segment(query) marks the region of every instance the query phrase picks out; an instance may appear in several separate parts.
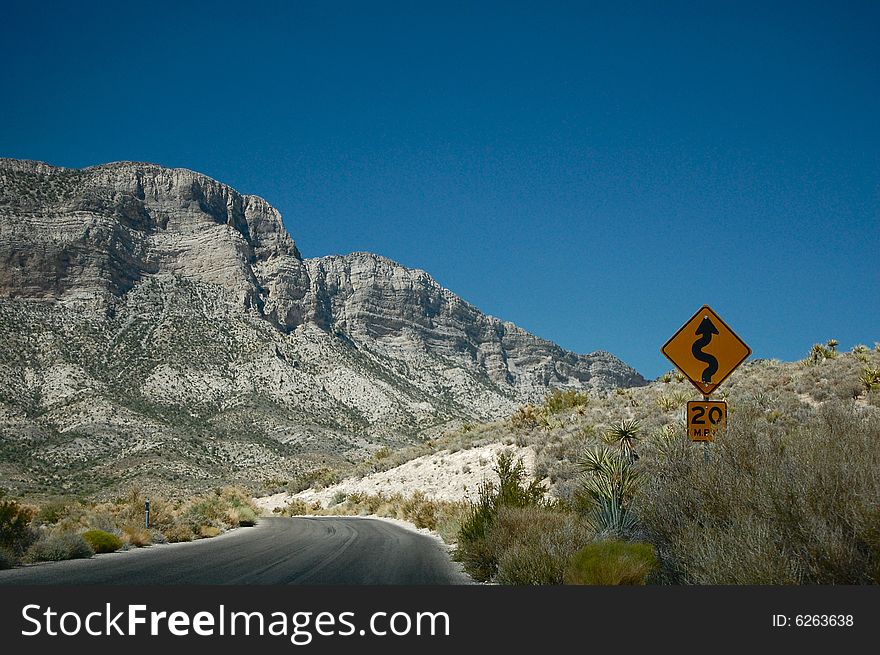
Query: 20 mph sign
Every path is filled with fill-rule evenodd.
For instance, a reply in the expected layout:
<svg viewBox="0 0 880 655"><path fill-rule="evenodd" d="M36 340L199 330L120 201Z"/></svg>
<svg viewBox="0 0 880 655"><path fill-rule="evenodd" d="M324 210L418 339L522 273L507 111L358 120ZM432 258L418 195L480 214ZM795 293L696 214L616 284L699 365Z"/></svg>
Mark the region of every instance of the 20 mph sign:
<svg viewBox="0 0 880 655"><path fill-rule="evenodd" d="M708 305L704 305L673 335L661 349L662 353L679 369L704 396L708 396L746 359L750 356L752 351Z"/></svg>

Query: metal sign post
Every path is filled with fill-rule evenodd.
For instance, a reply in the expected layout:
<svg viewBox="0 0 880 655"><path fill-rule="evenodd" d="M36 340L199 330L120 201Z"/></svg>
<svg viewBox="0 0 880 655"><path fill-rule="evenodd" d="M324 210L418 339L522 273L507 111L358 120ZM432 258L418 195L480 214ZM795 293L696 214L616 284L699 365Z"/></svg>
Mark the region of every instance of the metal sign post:
<svg viewBox="0 0 880 655"><path fill-rule="evenodd" d="M703 447L704 463L708 463L710 458L709 456L708 443L708 439L703 442ZM703 401L709 401L709 396L705 395L703 397Z"/></svg>

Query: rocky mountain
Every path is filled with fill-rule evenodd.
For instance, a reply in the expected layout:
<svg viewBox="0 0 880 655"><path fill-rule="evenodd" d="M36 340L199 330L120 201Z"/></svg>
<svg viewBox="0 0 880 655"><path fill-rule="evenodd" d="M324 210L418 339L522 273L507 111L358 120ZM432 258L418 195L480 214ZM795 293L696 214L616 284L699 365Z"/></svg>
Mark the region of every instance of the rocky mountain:
<svg viewBox="0 0 880 655"><path fill-rule="evenodd" d="M499 418L521 403L540 400L552 387L604 393L611 388L645 384L643 377L609 353L573 354L510 323L485 315L422 272L369 253L303 259L276 210L261 198L239 194L227 186L193 171L125 161L81 170L0 158L0 482L0 486L17 492L107 495L135 484L192 490L225 481L282 484L307 470L359 460L383 445L395 446L430 437L463 421Z"/></svg>

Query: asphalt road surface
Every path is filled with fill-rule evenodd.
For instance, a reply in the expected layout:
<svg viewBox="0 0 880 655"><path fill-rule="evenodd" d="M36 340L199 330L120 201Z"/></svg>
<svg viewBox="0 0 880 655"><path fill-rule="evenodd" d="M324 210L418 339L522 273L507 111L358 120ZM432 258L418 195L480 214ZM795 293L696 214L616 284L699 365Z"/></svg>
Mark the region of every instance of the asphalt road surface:
<svg viewBox="0 0 880 655"><path fill-rule="evenodd" d="M416 585L468 584L470 580L450 559L443 545L436 539L382 520L365 518L309 517L305 518L263 518L256 527L238 529L214 538L179 544L160 545L124 552L99 555L90 559L36 564L0 572L0 584L114 584L137 585L170 584L253 584L257 585L298 584L324 585L335 584Z"/></svg>

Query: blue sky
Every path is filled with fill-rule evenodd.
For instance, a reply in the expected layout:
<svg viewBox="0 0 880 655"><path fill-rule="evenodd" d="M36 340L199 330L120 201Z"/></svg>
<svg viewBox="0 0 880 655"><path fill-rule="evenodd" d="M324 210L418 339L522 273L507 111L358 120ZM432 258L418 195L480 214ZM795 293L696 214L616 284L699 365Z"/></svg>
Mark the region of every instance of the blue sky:
<svg viewBox="0 0 880 655"><path fill-rule="evenodd" d="M880 339L880 3L831 2L437 3L336 2L150 3L106 9L104 4L5 2L0 32L0 154L77 167L118 160L138 160L195 169L276 205L305 257L369 250L429 272L443 285L482 309L578 352L608 349L651 378L671 368L658 349L702 303L710 304L753 349L755 357L802 358L813 343L837 337L843 348Z"/></svg>

